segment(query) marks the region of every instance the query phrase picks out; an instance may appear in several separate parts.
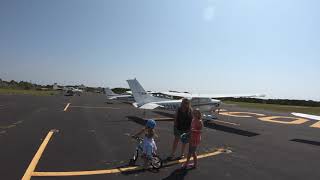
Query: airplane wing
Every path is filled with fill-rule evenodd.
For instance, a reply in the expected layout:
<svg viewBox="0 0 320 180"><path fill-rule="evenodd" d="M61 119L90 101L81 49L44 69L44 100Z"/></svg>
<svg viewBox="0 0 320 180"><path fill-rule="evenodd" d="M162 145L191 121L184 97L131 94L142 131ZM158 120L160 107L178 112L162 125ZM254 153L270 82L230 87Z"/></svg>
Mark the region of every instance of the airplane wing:
<svg viewBox="0 0 320 180"><path fill-rule="evenodd" d="M291 113L292 115L300 117L307 118L314 120L320 121L320 116L313 115L300 113L293 113L295 112Z"/></svg>
<svg viewBox="0 0 320 180"><path fill-rule="evenodd" d="M142 109L150 109L151 110L159 107L163 107L163 106L153 103L146 103L148 104L145 104L139 108Z"/></svg>
<svg viewBox="0 0 320 180"><path fill-rule="evenodd" d="M131 95L115 95L117 96L112 96L108 97L108 99L113 100L113 99L124 98L128 98L133 96Z"/></svg>
<svg viewBox="0 0 320 180"><path fill-rule="evenodd" d="M265 95L261 94L193 94L189 93L175 92L161 92L161 93L166 95L179 97L184 98L225 98L232 97L236 98L243 97L251 98L258 97L265 97Z"/></svg>
<svg viewBox="0 0 320 180"><path fill-rule="evenodd" d="M158 104L152 103L147 103L139 107L137 103L133 103L133 107L134 106L141 109L149 109L150 110L155 109L159 107L164 107Z"/></svg>

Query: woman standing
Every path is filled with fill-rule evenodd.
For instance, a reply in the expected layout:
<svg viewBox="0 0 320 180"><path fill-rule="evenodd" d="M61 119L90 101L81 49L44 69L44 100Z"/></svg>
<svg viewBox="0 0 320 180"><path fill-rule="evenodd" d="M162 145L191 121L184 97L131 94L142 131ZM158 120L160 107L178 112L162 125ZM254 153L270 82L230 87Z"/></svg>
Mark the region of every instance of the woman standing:
<svg viewBox="0 0 320 180"><path fill-rule="evenodd" d="M185 133L187 133L190 131L191 127L191 123L193 118L192 116L192 112L191 105L189 100L185 98L185 99L182 100L181 105L177 110L174 122L174 136L175 136L172 147L172 151L169 157L168 156L168 160L172 160L172 158L173 158L177 148L177 146L180 140L180 136ZM186 144L182 143L181 148L181 154L180 158L183 158L184 156Z"/></svg>

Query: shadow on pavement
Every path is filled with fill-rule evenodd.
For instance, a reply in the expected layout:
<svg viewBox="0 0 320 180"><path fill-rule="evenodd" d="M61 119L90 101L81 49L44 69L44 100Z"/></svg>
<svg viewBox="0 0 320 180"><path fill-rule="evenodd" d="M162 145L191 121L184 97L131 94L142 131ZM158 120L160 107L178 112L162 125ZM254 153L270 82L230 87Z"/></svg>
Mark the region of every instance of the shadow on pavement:
<svg viewBox="0 0 320 180"><path fill-rule="evenodd" d="M320 142L316 141L307 140L301 139L291 139L293 140L289 140L295 142L308 144L318 146L320 146Z"/></svg>
<svg viewBox="0 0 320 180"><path fill-rule="evenodd" d="M135 116L127 116L128 120L131 121L132 121L143 126L145 126L146 122L147 121L143 119Z"/></svg>
<svg viewBox="0 0 320 180"><path fill-rule="evenodd" d="M225 132L234 134L243 136L252 137L259 135L260 135L260 134L248 131L238 129L226 126L216 124L211 122L212 123L206 122L204 122L204 126L208 128L213 129L220 131L224 131Z"/></svg>
<svg viewBox="0 0 320 180"><path fill-rule="evenodd" d="M168 177L161 179L164 180L183 180L190 170L181 168L174 170Z"/></svg>
<svg viewBox="0 0 320 180"><path fill-rule="evenodd" d="M152 111L152 112L166 117L173 118L175 117L175 115L170 113L159 111Z"/></svg>

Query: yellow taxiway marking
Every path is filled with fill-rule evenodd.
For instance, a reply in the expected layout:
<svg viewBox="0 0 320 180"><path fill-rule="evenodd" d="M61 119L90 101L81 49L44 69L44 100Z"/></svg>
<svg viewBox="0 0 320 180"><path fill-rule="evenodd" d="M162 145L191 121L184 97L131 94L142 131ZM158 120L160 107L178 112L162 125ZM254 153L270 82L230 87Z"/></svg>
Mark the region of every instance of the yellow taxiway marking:
<svg viewBox="0 0 320 180"><path fill-rule="evenodd" d="M79 176L92 175L111 174L119 173L124 172L141 170L144 168L141 166L133 166L131 167L119 168L102 170L98 170L80 171L60 172L34 172L33 171L32 176L44 176L48 177L48 176L52 177L63 176ZM212 152L210 152L196 156L200 159L218 155L224 153L225 149L219 149ZM186 158L182 159L168 162L163 164L163 166L166 166L186 162Z"/></svg>
<svg viewBox="0 0 320 180"><path fill-rule="evenodd" d="M30 180L31 177L40 159L40 158L53 134L55 131L56 130L51 130L47 135L42 143L39 148L31 162L26 171L23 177L22 176L22 180Z"/></svg>
<svg viewBox="0 0 320 180"><path fill-rule="evenodd" d="M217 122L228 124L236 126L240 126L240 124L230 122L219 120L213 120L212 123Z"/></svg>
<svg viewBox="0 0 320 180"><path fill-rule="evenodd" d="M66 112L71 103L68 103L65 107L63 111Z"/></svg>
<svg viewBox="0 0 320 180"><path fill-rule="evenodd" d="M310 127L319 128L320 128L320 121L316 123L310 126Z"/></svg>
<svg viewBox="0 0 320 180"><path fill-rule="evenodd" d="M259 116L266 116L263 114L248 112L222 112L218 114L222 115L236 117L252 117L252 115Z"/></svg>
<svg viewBox="0 0 320 180"><path fill-rule="evenodd" d="M306 122L309 120L302 118L291 117L279 116L271 116L269 117L264 117L258 118L259 120L264 121L277 123L284 124L301 124ZM292 121L287 122L289 121L274 120L277 119L292 119Z"/></svg>
<svg viewBox="0 0 320 180"><path fill-rule="evenodd" d="M96 109L112 109L117 110L121 108L106 107L98 107L84 106L69 106L72 108L81 108Z"/></svg>

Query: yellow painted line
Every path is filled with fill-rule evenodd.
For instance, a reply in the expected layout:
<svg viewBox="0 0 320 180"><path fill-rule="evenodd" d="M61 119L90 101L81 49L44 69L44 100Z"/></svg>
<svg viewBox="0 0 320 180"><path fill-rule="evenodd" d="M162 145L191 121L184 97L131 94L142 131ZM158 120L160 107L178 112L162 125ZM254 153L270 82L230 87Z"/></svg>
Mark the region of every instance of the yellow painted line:
<svg viewBox="0 0 320 180"><path fill-rule="evenodd" d="M8 129L12 128L16 126L15 124L11 124L13 125L4 126L0 126L0 129Z"/></svg>
<svg viewBox="0 0 320 180"><path fill-rule="evenodd" d="M213 120L212 123L217 122L228 124L236 126L240 126L240 124L230 122L219 120Z"/></svg>
<svg viewBox="0 0 320 180"><path fill-rule="evenodd" d="M216 111L220 112L226 112L228 110L224 109L221 109Z"/></svg>
<svg viewBox="0 0 320 180"><path fill-rule="evenodd" d="M22 176L22 180L30 180L31 177L42 155L42 154L44 151L50 139L55 131L56 130L51 130L47 135L42 143L39 148L32 160L25 173L23 177Z"/></svg>
<svg viewBox="0 0 320 180"><path fill-rule="evenodd" d="M117 110L121 108L106 107L98 107L84 106L69 106L72 108L81 108L96 109L113 109Z"/></svg>
<svg viewBox="0 0 320 180"><path fill-rule="evenodd" d="M13 124L17 125L20 124L24 121L20 120L22 121L18 121Z"/></svg>
<svg viewBox="0 0 320 180"><path fill-rule="evenodd" d="M222 154L224 149L220 149L213 152L210 152L200 155L197 156L198 159L206 158L208 157L215 156L221 154ZM170 162L164 164L164 166L169 165L177 164L186 162L187 159L185 158L183 159L174 161L170 161Z"/></svg>
<svg viewBox="0 0 320 180"><path fill-rule="evenodd" d="M310 126L310 127L319 128L320 128L320 121L316 123Z"/></svg>
<svg viewBox="0 0 320 180"><path fill-rule="evenodd" d="M63 111L66 112L71 103L68 103L64 109Z"/></svg>
<svg viewBox="0 0 320 180"><path fill-rule="evenodd" d="M112 174L124 172L141 170L144 168L141 166L132 166L134 167L119 168L102 170L98 170L80 171L60 172L34 172L33 171L32 176L52 177L63 176L78 176L95 175L108 174ZM197 155L198 159L200 159L204 158L218 155L223 153L223 150L220 149L215 151L206 153L201 155ZM186 162L186 158L183 159L174 161L167 162L169 163L164 163L163 166L166 166L181 163Z"/></svg>
<svg viewBox="0 0 320 180"><path fill-rule="evenodd" d="M11 125L7 126L7 129L15 127L17 125L12 124L14 125Z"/></svg>

